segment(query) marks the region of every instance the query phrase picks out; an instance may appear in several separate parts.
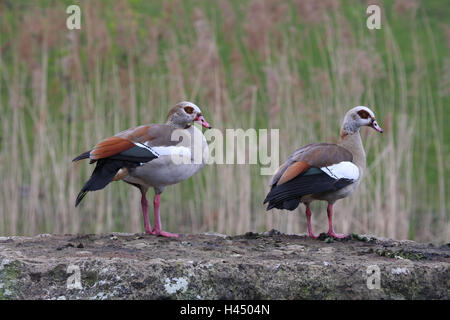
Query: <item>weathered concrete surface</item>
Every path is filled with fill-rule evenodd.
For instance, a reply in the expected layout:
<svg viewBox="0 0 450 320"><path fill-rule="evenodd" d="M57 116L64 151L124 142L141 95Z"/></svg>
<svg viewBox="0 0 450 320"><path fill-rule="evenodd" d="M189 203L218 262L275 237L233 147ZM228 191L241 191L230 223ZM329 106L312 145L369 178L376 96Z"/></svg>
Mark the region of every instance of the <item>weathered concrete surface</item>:
<svg viewBox="0 0 450 320"><path fill-rule="evenodd" d="M302 235L284 235L274 231L263 234L249 234L232 237L214 234L188 235L176 240L138 234L91 235L42 235L30 238L22 237L0 237L0 299L381 299L449 299L450 277L449 271L450 255L450 244L439 246L405 241L356 237L344 241L314 240ZM379 266L381 278L380 289L367 289L367 267L372 265ZM68 288L68 284L75 284L76 273L69 268L79 268L82 288Z"/></svg>

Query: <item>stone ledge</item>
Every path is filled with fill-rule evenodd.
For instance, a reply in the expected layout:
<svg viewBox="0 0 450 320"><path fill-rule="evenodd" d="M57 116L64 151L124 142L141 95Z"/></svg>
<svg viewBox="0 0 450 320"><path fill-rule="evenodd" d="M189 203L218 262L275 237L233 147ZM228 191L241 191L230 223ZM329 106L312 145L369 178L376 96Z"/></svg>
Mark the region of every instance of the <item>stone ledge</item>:
<svg viewBox="0 0 450 320"><path fill-rule="evenodd" d="M169 239L139 234L85 235L41 235L34 237L0 237L0 299L449 299L450 277L449 271L450 244L439 246L408 241L397 241L366 236L355 236L343 241L315 240L302 235L286 235L272 231L261 234L249 233L244 235L231 237L215 233L182 236L178 239ZM367 289L367 267L376 265L380 271L380 289ZM80 282L76 281L76 274L80 274Z"/></svg>

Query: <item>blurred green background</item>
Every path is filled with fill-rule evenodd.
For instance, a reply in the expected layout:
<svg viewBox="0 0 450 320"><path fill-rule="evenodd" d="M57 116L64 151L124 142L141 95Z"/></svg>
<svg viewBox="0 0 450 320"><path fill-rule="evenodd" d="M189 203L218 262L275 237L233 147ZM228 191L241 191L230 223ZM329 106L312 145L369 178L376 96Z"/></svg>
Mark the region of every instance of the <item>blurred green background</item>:
<svg viewBox="0 0 450 320"><path fill-rule="evenodd" d="M158 0L88 1L22 1L0 0L0 235L50 233L139 232L143 230L138 190L120 182L109 185L105 190L89 194L80 208L74 209L75 196L94 168L85 162L72 165L71 159L105 137L139 124L163 122L170 107L178 101L189 100L200 106L208 121L216 128L280 128L280 163L295 149L308 143L322 141L337 142L341 120L348 108L364 104L374 110L385 134L363 129L362 136L368 158L368 170L357 192L336 204L335 228L339 232L368 233L392 238L439 242L450 241L448 190L449 186L450 2L446 1L397 0L393 1L275 0L162 1ZM194 233L212 230L232 234L275 228L283 232L302 233L307 231L303 207L294 212L272 211L267 213L262 205L270 177L259 175L259 165L210 165L186 182L167 188L162 197L162 221L164 229L174 232ZM368 4L377 4L382 8L381 30L369 30L366 26ZM81 9L81 30L68 31L66 7L77 3ZM325 232L327 223L324 204L313 205L313 230Z"/></svg>

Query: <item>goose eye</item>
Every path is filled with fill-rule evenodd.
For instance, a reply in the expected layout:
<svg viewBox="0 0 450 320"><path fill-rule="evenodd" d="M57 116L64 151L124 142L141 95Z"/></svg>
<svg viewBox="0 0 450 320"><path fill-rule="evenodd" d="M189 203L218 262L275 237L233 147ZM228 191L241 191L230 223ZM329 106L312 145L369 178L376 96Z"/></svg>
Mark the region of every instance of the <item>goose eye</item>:
<svg viewBox="0 0 450 320"><path fill-rule="evenodd" d="M192 114L194 112L194 108L189 106L185 107L184 106L184 111L189 114Z"/></svg>
<svg viewBox="0 0 450 320"><path fill-rule="evenodd" d="M370 116L368 112L364 110L361 110L357 112L360 117L360 118L364 119L368 119L369 117Z"/></svg>

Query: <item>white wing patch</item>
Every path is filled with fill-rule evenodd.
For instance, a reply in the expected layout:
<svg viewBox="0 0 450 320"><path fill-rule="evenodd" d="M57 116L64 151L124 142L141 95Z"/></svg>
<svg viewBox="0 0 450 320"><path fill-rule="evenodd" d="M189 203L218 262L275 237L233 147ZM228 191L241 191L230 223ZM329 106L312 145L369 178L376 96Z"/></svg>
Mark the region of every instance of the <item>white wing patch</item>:
<svg viewBox="0 0 450 320"><path fill-rule="evenodd" d="M331 177L335 179L342 179L342 178L346 179L357 180L359 177L359 170L357 166L351 162L347 161L345 161L329 166L320 168L320 169Z"/></svg>
<svg viewBox="0 0 450 320"><path fill-rule="evenodd" d="M177 155L182 157L186 157L190 158L191 157L191 153L189 148L181 146L160 146L156 147L152 147L153 150L157 152L160 156L168 155L172 156L173 155Z"/></svg>

